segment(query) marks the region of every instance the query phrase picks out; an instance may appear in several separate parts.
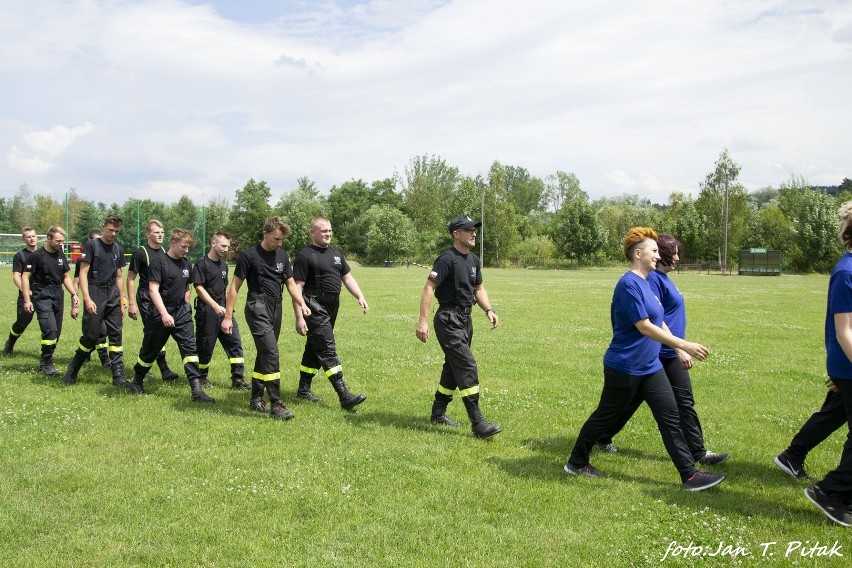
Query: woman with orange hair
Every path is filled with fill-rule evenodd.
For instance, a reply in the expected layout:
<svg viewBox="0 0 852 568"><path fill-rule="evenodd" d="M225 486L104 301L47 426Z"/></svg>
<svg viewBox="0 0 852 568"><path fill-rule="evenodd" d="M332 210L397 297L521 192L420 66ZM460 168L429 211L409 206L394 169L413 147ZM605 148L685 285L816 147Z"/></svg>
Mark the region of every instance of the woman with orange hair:
<svg viewBox="0 0 852 568"><path fill-rule="evenodd" d="M611 431L635 395L640 394L651 409L667 451L681 477L683 488L689 491L701 491L716 486L725 479L725 474L716 474L698 470L680 427L678 409L671 387L659 358L662 343L702 361L709 352L705 346L676 337L670 332L664 321L664 308L652 291L647 280L660 258L655 230L644 227L634 227L629 230L624 241L624 254L630 262L630 270L620 278L615 288L611 305L612 340L604 356L604 385L598 406L582 427L574 447L564 469L567 474L601 478L601 473L589 463L589 454L596 441Z"/></svg>

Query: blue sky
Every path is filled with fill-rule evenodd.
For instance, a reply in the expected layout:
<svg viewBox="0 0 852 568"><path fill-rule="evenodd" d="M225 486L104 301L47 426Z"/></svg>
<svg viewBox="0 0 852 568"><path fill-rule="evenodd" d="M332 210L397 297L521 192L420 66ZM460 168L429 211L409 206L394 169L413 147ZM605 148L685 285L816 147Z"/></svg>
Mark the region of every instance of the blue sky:
<svg viewBox="0 0 852 568"><path fill-rule="evenodd" d="M353 177L371 181L401 174L415 155L438 155L467 175L486 174L493 161L524 167L542 179L558 170L574 172L592 198L631 193L664 203L671 191L695 191L725 147L742 167L741 179L749 190L782 183L795 174L816 185L834 185L852 175L852 156L846 134L852 130L848 101L852 84L852 1L816 1L750 0L696 3L670 0L579 2L555 0L242 1L11 0L0 4L0 192L9 197L25 182L36 192L60 198L73 186L83 197L110 202L146 196L172 202L185 193L197 202L230 197L251 177L267 181L276 196L293 188L301 175L315 180L322 192Z"/></svg>

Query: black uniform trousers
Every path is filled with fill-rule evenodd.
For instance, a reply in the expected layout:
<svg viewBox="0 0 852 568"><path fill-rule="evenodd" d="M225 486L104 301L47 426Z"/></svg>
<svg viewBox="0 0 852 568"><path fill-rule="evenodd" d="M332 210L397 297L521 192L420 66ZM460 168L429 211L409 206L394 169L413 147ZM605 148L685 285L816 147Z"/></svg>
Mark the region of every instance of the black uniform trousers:
<svg viewBox="0 0 852 568"><path fill-rule="evenodd" d="M64 306L64 293L62 284L53 284L32 290L33 304L41 331L41 353L46 356L54 353L62 329Z"/></svg>
<svg viewBox="0 0 852 568"><path fill-rule="evenodd" d="M308 327L307 338L299 372L313 375L321 368L325 369L325 374L327 378L342 372L342 365L336 350L334 327L339 309L339 294L320 294L304 296L304 299L312 314L305 319Z"/></svg>
<svg viewBox="0 0 852 568"><path fill-rule="evenodd" d="M671 386L664 370L660 370L650 375L640 376L628 375L604 365L604 384L598 406L582 427L568 462L578 467L588 465L591 448L606 433L610 432L637 393L647 402L654 416L665 447L683 482L696 471L695 461L690 452L685 438L680 429L678 409Z"/></svg>
<svg viewBox="0 0 852 568"><path fill-rule="evenodd" d="M17 338L22 335L33 319L35 314L33 313L25 311L23 307L24 303L23 294L19 291L17 305L17 318L11 328L11 335Z"/></svg>
<svg viewBox="0 0 852 568"><path fill-rule="evenodd" d="M852 379L832 379L833 383L837 386L842 403L848 428L847 436L842 451L840 462L836 468L828 473L823 480L817 484L825 493L842 495L848 498L852 498Z"/></svg>
<svg viewBox="0 0 852 568"><path fill-rule="evenodd" d="M199 299L196 299L195 310L195 326L199 363L199 367L203 376L207 376L217 339L229 358L232 378L242 378L244 374L244 359L239 328L236 319L233 319L233 327L231 335L225 333L220 329L223 318L217 315L214 309ZM220 305L224 306L224 302L220 301Z"/></svg>
<svg viewBox="0 0 852 568"><path fill-rule="evenodd" d="M166 306L166 310L174 320L174 327L167 327L163 325L162 320L158 312L156 315L150 314L139 357L134 368L135 375L144 377L157 358L169 338L173 338L179 349L187 377L190 382L201 379L193 327L191 306L185 302Z"/></svg>
<svg viewBox="0 0 852 568"><path fill-rule="evenodd" d="M661 358L660 359L671 386L677 406L680 418L680 428L685 438L691 454L696 461L704 457L707 451L704 446L703 431L696 410L689 372L678 358ZM601 444L611 442L613 437L620 432L643 402L641 392L637 392L608 436L600 440Z"/></svg>
<svg viewBox="0 0 852 568"><path fill-rule="evenodd" d="M470 315L470 308L447 308L441 307L436 312L433 322L436 337L444 353L445 357L438 389L439 393L452 397L457 388L461 397L478 396L479 391L478 370L476 361L470 348L473 335L473 327Z"/></svg>
<svg viewBox="0 0 852 568"><path fill-rule="evenodd" d="M118 363L123 367L123 358L122 335L123 317L120 293L114 282L107 285L99 286L89 283L89 292L91 300L96 304L97 314L90 314L83 308L87 316L83 318L82 327L82 336L79 343L79 350L89 354L97 346L102 334L102 323L106 328L106 333L109 344L108 348L111 363Z"/></svg>
<svg viewBox="0 0 852 568"><path fill-rule="evenodd" d="M150 322L152 318L159 318L159 315L150 297L150 293L145 289L141 287L137 290L136 299L137 305L143 326L143 343L146 335L150 334ZM162 356L165 356L165 350L161 349Z"/></svg>
<svg viewBox="0 0 852 568"><path fill-rule="evenodd" d="M821 409L813 414L802 426L793 438L785 452L790 459L800 464L804 463L809 452L821 443L847 422L846 412L840 392L828 391Z"/></svg>
<svg viewBox="0 0 852 568"><path fill-rule="evenodd" d="M252 379L264 381L274 381L280 379L280 368L278 342L282 320L282 301L280 295L276 297L254 292L250 292L247 299L244 312L247 324L252 334L256 349L256 357L252 374Z"/></svg>

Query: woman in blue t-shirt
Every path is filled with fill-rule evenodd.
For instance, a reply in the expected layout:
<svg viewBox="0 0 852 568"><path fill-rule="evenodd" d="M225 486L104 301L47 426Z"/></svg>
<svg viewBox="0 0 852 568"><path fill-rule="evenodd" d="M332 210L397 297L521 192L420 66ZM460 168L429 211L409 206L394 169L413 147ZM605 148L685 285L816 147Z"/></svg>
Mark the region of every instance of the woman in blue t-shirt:
<svg viewBox="0 0 852 568"><path fill-rule="evenodd" d="M694 399L689 371L693 364L692 357L686 352L663 345L659 354L660 361L671 385L678 408L681 428L693 458L702 465L714 465L724 462L730 457L729 453L708 452L704 446L703 432L694 404ZM661 233L656 240L660 258L655 269L649 274L647 279L652 291L662 304L664 309L664 320L670 332L678 338L685 338L686 324L686 312L683 296L668 275L677 265L680 259L681 245L674 236ZM612 444L612 439L625 425L643 402L641 395L637 394L610 433L599 440L596 445L601 449L613 453L617 452L617 448Z"/></svg>
<svg viewBox="0 0 852 568"><path fill-rule="evenodd" d="M852 511L849 506L852 499L852 201L847 201L840 208L841 227L840 240L846 251L832 271L829 282L825 329L826 362L829 384L838 390L844 407L848 430L839 465L820 481L805 490L806 497L834 522L846 526L852 526Z"/></svg>
<svg viewBox="0 0 852 568"><path fill-rule="evenodd" d="M664 308L652 291L647 280L660 258L656 241L657 235L651 228L635 227L629 230L624 241L624 252L632 268L620 278L615 288L611 305L611 319L613 337L604 357L604 385L598 406L583 426L564 469L568 474L601 477L600 472L589 463L589 454L596 441L611 430L636 394L641 395L651 408L667 451L681 477L684 489L691 491L701 491L719 484L725 479L725 474L715 474L698 470L679 425L679 415L672 389L659 358L661 343L683 351L702 361L708 353L708 349L702 345L673 336L664 320Z"/></svg>

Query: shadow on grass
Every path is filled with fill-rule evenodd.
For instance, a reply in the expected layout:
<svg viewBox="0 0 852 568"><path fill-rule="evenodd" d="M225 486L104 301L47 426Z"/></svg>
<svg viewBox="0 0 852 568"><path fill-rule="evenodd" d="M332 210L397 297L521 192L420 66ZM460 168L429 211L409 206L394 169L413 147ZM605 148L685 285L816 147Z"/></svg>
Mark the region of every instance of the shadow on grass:
<svg viewBox="0 0 852 568"><path fill-rule="evenodd" d="M427 432L432 432L445 435L457 435L470 436L470 430L463 425L457 428L453 427L440 426L431 424L427 416L421 415L409 415L385 412L375 412L365 409L365 412L345 412L345 419L352 425L361 427L374 424L384 427L391 427L409 431L413 430Z"/></svg>

